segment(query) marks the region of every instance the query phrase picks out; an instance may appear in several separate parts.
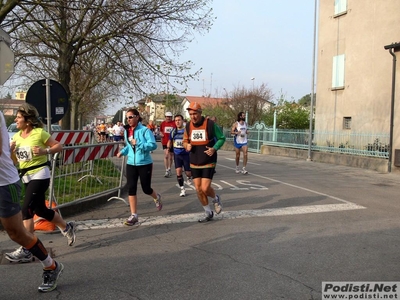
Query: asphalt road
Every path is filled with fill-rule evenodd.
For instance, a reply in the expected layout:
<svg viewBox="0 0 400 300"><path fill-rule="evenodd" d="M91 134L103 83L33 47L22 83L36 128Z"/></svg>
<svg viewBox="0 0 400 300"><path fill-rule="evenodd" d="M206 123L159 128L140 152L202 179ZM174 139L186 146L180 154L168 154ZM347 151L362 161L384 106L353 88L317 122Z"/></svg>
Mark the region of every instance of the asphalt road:
<svg viewBox="0 0 400 300"><path fill-rule="evenodd" d="M122 227L123 220L129 216L129 209L123 201L113 200L105 205L69 218L76 221L79 229L76 245L68 248L65 238L60 234L38 233L43 242L65 266L57 290L47 294L38 294L37 287L41 281L41 263L13 264L0 260L0 299L135 299L139 300L212 299L321 299L321 285L323 281L400 281L399 252L400 175L378 173L366 170L311 162L290 158L249 154L248 175L235 174L234 152L220 151L217 169L213 185L221 196L224 210L214 221L202 225L196 221L204 212L194 192L188 185L187 197L180 198L175 175L165 179L161 152L159 148L154 153L153 187L163 196L163 211L157 212L151 199L140 191L138 208L140 225L132 227ZM0 232L0 253L16 248L4 232Z"/></svg>

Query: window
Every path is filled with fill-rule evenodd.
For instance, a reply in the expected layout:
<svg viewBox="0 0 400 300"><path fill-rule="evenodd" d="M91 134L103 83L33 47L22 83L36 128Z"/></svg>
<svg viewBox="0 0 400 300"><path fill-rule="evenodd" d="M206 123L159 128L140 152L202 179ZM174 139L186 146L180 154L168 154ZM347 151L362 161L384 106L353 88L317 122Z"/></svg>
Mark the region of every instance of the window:
<svg viewBox="0 0 400 300"><path fill-rule="evenodd" d="M334 15L337 16L342 15L346 13L347 13L347 0L335 0L334 7Z"/></svg>
<svg viewBox="0 0 400 300"><path fill-rule="evenodd" d="M344 117L343 120L343 129L347 130L351 129L351 117Z"/></svg>
<svg viewBox="0 0 400 300"><path fill-rule="evenodd" d="M333 57L332 79L332 89L344 89L344 71L345 55L344 54Z"/></svg>

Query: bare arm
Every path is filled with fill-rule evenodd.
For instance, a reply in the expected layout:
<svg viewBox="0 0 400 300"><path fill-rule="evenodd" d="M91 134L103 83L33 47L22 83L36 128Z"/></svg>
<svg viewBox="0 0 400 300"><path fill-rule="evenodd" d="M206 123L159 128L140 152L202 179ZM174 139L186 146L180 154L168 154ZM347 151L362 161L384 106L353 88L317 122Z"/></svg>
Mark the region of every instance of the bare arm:
<svg viewBox="0 0 400 300"><path fill-rule="evenodd" d="M232 125L231 130L231 135L236 135L237 133L236 126L236 122Z"/></svg>
<svg viewBox="0 0 400 300"><path fill-rule="evenodd" d="M59 152L62 151L63 147L59 142L52 137L50 137L45 144L48 148L49 149L49 153L47 153L47 149L43 149L44 153L42 154L54 154Z"/></svg>

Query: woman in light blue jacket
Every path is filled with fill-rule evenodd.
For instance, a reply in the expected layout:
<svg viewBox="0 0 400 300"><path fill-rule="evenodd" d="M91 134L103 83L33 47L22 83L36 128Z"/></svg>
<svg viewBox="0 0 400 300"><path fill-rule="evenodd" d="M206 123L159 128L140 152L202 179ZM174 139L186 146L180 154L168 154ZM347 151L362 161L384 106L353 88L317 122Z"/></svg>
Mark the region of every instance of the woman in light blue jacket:
<svg viewBox="0 0 400 300"><path fill-rule="evenodd" d="M127 156L127 162L126 173L128 189L128 196L131 212L131 216L123 223L126 225L131 226L138 223L137 206L137 182L140 177L141 186L144 193L152 197L159 212L162 208L161 195L157 193L152 189L151 184L153 161L150 152L156 149L157 145L153 134L147 127L142 125L142 120L137 109L130 109L126 112L127 126L126 124L124 134L126 145L117 155L116 157Z"/></svg>

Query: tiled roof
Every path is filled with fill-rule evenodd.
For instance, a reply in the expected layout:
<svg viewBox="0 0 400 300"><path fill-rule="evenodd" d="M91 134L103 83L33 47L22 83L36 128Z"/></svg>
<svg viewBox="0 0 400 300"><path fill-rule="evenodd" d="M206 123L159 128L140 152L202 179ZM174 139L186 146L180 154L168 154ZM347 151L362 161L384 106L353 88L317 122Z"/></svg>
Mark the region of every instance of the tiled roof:
<svg viewBox="0 0 400 300"><path fill-rule="evenodd" d="M203 106L208 105L215 105L218 103L222 104L222 103L226 101L226 98L218 98L208 97L190 96L185 96L189 103L196 102Z"/></svg>

